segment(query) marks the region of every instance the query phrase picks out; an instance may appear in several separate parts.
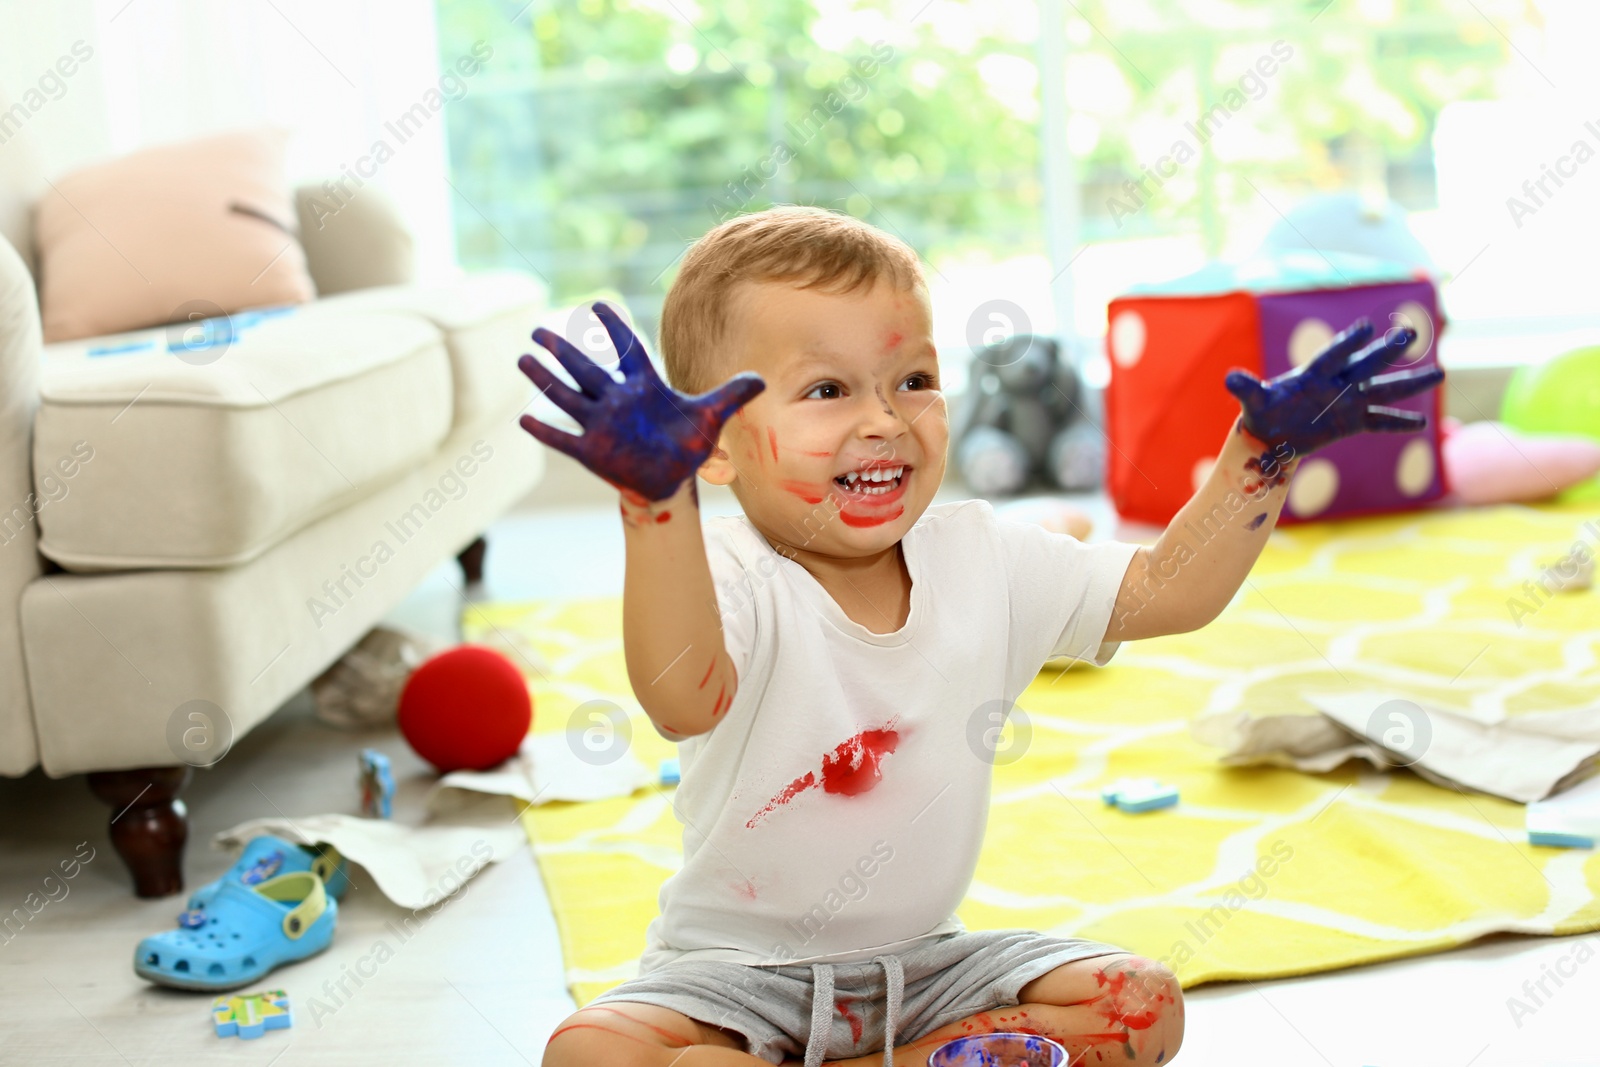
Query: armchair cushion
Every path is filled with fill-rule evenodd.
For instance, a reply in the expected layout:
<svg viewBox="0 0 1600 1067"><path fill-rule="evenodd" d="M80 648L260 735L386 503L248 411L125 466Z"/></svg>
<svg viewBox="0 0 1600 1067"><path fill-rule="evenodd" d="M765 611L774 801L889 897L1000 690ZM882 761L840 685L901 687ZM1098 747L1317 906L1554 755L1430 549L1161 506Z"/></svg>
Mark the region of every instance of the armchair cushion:
<svg viewBox="0 0 1600 1067"><path fill-rule="evenodd" d="M432 324L417 316L378 313L316 314L300 309L244 329L214 356L189 352L190 363L169 352L163 331L47 346L33 448L34 479L59 478L66 490L39 512L40 552L70 571L219 567L247 562L306 525L387 484L435 452L451 428L453 386L444 339ZM150 347L115 352L144 342Z"/></svg>
<svg viewBox="0 0 1600 1067"><path fill-rule="evenodd" d="M365 311L415 314L433 323L446 337L455 384L454 426L471 425L489 414L504 410L508 397L533 398L534 388L515 366L520 353L537 351L529 335L540 324L566 334L573 309L557 310L548 306L546 287L529 275L517 272L484 272L462 279L426 284L366 289L319 301L308 310L318 313Z"/></svg>

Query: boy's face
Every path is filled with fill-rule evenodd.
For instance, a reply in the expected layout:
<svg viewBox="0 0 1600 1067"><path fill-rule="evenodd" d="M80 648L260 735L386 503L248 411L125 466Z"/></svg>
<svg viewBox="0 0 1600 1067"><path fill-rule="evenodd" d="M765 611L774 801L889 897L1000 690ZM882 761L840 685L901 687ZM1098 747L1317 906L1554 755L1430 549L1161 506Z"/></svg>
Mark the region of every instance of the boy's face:
<svg viewBox="0 0 1600 1067"><path fill-rule="evenodd" d="M781 283L745 283L734 290L724 350L732 355L730 371L752 370L762 375L768 387L724 426L717 455L703 470L710 481L731 485L752 523L777 546L838 557L864 557L894 546L930 504L943 478L948 440L948 418L939 380L927 293L920 287L906 292L882 280L850 294L832 294Z"/></svg>

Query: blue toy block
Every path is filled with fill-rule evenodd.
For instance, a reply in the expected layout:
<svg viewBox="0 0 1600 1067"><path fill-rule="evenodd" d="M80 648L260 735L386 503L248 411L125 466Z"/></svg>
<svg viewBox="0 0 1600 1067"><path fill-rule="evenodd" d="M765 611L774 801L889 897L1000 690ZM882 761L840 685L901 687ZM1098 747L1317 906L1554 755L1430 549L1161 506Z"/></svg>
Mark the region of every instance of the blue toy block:
<svg viewBox="0 0 1600 1067"><path fill-rule="evenodd" d="M679 759L674 757L662 760L659 769L659 778L661 786L678 785L681 779Z"/></svg>
<svg viewBox="0 0 1600 1067"><path fill-rule="evenodd" d="M217 997L213 1002L212 1015L216 1036L220 1038L234 1036L247 1040L261 1037L266 1030L285 1029L292 1027L292 1013L286 992L280 989L247 994Z"/></svg>
<svg viewBox="0 0 1600 1067"><path fill-rule="evenodd" d="M359 756L361 797L361 814L366 817L387 819L392 817L392 801L396 789L389 758L377 750L369 748L362 750Z"/></svg>
<svg viewBox="0 0 1600 1067"><path fill-rule="evenodd" d="M99 357L126 354L132 352L153 349L156 341L147 339L120 344L95 347L89 348L86 354L90 357Z"/></svg>
<svg viewBox="0 0 1600 1067"><path fill-rule="evenodd" d="M1595 839L1576 834L1534 831L1529 831L1529 842L1533 845L1548 847L1592 849L1596 846Z"/></svg>
<svg viewBox="0 0 1600 1067"><path fill-rule="evenodd" d="M1179 800L1179 789L1151 778L1123 778L1115 781L1102 788L1101 795L1104 804L1115 806L1125 813L1139 813L1175 806Z"/></svg>

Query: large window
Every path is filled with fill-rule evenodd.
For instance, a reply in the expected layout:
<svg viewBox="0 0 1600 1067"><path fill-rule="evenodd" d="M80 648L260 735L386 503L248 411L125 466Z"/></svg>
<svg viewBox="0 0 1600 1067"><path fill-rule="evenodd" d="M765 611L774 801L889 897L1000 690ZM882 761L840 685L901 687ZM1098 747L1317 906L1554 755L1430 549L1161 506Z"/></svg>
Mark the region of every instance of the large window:
<svg viewBox="0 0 1600 1067"><path fill-rule="evenodd" d="M1584 0L893 0L535 0L523 10L496 0L440 0L440 49L449 58L488 38L497 45L482 82L448 111L457 236L463 263L536 268L563 301L615 293L651 333L676 261L691 241L727 215L784 201L826 205L858 215L907 239L929 263L940 345L957 348L980 336L997 299L1018 306L1032 329L1098 338L1107 300L1131 284L1184 274L1209 258L1245 256L1306 197L1343 190L1399 203L1447 282L1447 308L1465 337L1525 316L1577 326L1590 310L1572 225L1589 225L1595 179L1513 220L1505 201L1587 132L1580 120L1586 68L1576 43L1595 40ZM1070 322L1060 323L1051 281L1064 270L1071 281Z"/></svg>

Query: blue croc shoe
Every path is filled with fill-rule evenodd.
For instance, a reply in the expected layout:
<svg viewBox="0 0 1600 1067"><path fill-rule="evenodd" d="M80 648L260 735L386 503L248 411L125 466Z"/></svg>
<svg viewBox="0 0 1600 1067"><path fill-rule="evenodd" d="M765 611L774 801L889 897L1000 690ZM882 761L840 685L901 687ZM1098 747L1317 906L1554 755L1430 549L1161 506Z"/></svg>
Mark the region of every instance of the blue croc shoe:
<svg viewBox="0 0 1600 1067"><path fill-rule="evenodd" d="M303 846L272 835L264 835L250 840L232 867L220 878L194 891L187 905L190 911L202 909L226 881L253 887L280 874L309 871L315 874L323 881L327 894L341 900L348 886L345 860L335 848L325 844L317 847Z"/></svg>
<svg viewBox="0 0 1600 1067"><path fill-rule="evenodd" d="M191 990L222 991L255 982L279 966L310 957L329 947L337 919L338 903L326 894L322 880L309 870L278 875L251 887L225 880L205 907L184 913L179 928L144 938L136 948L134 964L137 975L158 984Z"/></svg>

